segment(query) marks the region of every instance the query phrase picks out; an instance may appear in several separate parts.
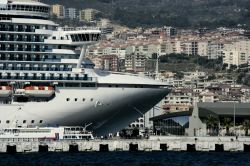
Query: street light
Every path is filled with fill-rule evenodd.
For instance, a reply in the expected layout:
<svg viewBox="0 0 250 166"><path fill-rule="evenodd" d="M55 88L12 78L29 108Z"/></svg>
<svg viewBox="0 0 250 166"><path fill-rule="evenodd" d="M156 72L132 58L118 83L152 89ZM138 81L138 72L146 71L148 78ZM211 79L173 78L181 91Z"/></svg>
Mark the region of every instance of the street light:
<svg viewBox="0 0 250 166"><path fill-rule="evenodd" d="M233 104L233 108L234 122L234 134L236 135L235 122L235 114L236 110L235 103L235 100Z"/></svg>

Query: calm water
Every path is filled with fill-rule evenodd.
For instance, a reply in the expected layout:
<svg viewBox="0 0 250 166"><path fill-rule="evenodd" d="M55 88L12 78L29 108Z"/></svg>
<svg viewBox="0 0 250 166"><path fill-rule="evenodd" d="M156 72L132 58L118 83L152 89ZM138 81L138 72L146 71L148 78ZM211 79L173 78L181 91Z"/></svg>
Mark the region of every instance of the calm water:
<svg viewBox="0 0 250 166"><path fill-rule="evenodd" d="M105 152L91 152L87 153L44 153L22 154L17 154L13 155L7 154L0 154L0 165L4 165L8 166L15 165L42 166L49 165L82 166L90 166L94 165L101 166L109 166L113 165L126 166L148 166L152 165L157 166L186 165L190 166L207 165L213 165L217 166L221 165L226 166L236 165L239 166L250 165L250 153L221 153L211 152L207 153L203 152Z"/></svg>

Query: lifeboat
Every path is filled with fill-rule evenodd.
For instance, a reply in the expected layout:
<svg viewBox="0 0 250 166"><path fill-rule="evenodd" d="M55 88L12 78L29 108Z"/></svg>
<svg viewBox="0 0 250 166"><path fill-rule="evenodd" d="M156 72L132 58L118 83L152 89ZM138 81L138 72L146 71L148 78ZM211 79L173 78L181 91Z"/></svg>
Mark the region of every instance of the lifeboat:
<svg viewBox="0 0 250 166"><path fill-rule="evenodd" d="M25 90L25 95L32 97L51 97L55 92L54 88L50 86L29 86L24 88Z"/></svg>
<svg viewBox="0 0 250 166"><path fill-rule="evenodd" d="M12 93L12 87L10 86L0 86L0 98L5 97L9 97Z"/></svg>

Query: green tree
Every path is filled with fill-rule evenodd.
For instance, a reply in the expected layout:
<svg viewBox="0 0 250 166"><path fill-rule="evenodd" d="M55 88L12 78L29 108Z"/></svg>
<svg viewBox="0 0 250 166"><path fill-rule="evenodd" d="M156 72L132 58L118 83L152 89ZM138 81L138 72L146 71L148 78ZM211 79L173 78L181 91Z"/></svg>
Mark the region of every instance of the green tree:
<svg viewBox="0 0 250 166"><path fill-rule="evenodd" d="M242 128L245 132L245 136L248 136L248 131L250 128L250 120L246 119L247 120L244 120L242 124Z"/></svg>
<svg viewBox="0 0 250 166"><path fill-rule="evenodd" d="M234 126L233 125L231 118L224 118L223 125L226 129L226 135L230 135L229 131L230 127Z"/></svg>
<svg viewBox="0 0 250 166"><path fill-rule="evenodd" d="M174 77L178 79L182 79L184 77L184 73L178 71L178 73L177 71Z"/></svg>
<svg viewBox="0 0 250 166"><path fill-rule="evenodd" d="M213 115L209 114L206 119L206 123L208 131L208 134L211 136L217 135L215 132L216 128L217 130L218 128L219 121L218 118L217 118Z"/></svg>
<svg viewBox="0 0 250 166"><path fill-rule="evenodd" d="M213 75L209 75L207 78L208 82L209 81L216 79L216 78L215 74L211 74Z"/></svg>

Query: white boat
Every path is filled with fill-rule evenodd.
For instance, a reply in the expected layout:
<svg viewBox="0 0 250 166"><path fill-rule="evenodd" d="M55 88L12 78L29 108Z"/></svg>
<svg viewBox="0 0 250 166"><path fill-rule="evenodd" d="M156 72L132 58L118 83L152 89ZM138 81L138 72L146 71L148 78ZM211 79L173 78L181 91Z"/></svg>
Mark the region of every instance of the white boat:
<svg viewBox="0 0 250 166"><path fill-rule="evenodd" d="M37 126L41 127L48 126L80 126L91 123L90 129L96 133L102 135L116 132L123 128L148 111L169 93L170 89L166 84L144 77L120 73L113 73L93 69L93 64L85 61L84 60L85 55L88 45L97 43L101 36L101 32L98 28L86 27L75 28L67 27L60 27L49 19L49 14L50 6L40 2L31 0L0 0L0 86L8 86L12 88L7 92L1 90L0 94L7 96L0 97L0 128L9 128L19 126ZM54 90L28 90L27 87L52 87Z"/></svg>
<svg viewBox="0 0 250 166"><path fill-rule="evenodd" d="M45 141L52 140L50 141L57 140L93 140L94 138L92 133L88 131L87 132L85 128L79 126L73 127L62 126L60 127L40 127L42 128L36 127L14 128L10 128L2 129L0 131L0 140L7 139L12 140L10 139L25 140L27 139L32 140L36 139L40 141Z"/></svg>

